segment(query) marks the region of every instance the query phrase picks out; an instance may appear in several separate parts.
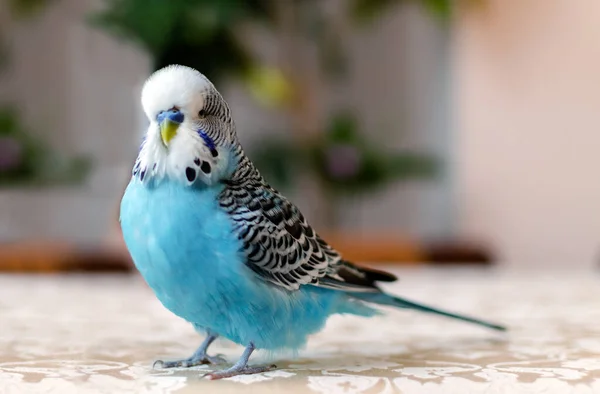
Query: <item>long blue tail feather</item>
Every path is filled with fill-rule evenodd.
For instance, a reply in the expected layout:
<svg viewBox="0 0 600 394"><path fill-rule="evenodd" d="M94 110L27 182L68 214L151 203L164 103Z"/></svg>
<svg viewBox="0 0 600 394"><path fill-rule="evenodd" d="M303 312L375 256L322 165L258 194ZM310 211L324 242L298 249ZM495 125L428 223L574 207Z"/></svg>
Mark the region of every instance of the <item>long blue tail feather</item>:
<svg viewBox="0 0 600 394"><path fill-rule="evenodd" d="M500 331L507 331L506 327L493 323L467 316L461 315L431 307L426 305L413 302L406 299L394 296L382 292L380 293L353 293L352 295L356 298L367 302L407 309L413 309L419 311L443 316L483 326L492 329Z"/></svg>

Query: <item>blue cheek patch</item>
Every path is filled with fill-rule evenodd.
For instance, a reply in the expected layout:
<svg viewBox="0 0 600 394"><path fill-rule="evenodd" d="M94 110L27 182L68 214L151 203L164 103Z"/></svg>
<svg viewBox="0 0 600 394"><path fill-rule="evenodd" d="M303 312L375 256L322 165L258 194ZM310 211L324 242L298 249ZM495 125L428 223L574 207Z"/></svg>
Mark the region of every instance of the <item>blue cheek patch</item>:
<svg viewBox="0 0 600 394"><path fill-rule="evenodd" d="M197 133L200 135L203 140L205 144L211 151L215 149L216 149L215 144L212 138L206 134L203 130L199 129L198 129Z"/></svg>
<svg viewBox="0 0 600 394"><path fill-rule="evenodd" d="M209 136L202 130L198 128L198 134L200 135L204 142L206 146L210 149L211 154L215 159L218 155L218 151L216 150L216 146L213 139Z"/></svg>

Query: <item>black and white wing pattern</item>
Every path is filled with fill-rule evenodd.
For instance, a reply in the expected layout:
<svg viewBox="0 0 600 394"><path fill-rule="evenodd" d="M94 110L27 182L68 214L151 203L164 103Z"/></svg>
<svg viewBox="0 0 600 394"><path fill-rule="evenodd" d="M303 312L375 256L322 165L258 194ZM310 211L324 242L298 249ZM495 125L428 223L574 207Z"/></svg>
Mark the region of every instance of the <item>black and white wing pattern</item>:
<svg viewBox="0 0 600 394"><path fill-rule="evenodd" d="M375 281L391 281L396 279L393 275L373 270L361 268L343 260L339 254L315 233L298 208L275 190L259 180L247 181L242 184L229 184L222 192L220 198L220 206L227 211L234 223L234 230L243 244L243 249L248 267L265 280L289 290L296 290L303 285L312 285L356 292L366 292L378 291Z"/></svg>

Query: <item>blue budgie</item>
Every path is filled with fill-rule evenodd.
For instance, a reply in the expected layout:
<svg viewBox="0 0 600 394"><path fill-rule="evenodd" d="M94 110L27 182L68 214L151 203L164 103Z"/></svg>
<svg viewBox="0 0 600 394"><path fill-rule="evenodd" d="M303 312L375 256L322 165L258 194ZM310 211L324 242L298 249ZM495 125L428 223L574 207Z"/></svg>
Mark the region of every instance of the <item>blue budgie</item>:
<svg viewBox="0 0 600 394"><path fill-rule="evenodd" d="M207 334L205 340L190 358L177 361L156 361L165 368L224 363L220 357L207 355L208 347L219 336L246 347L241 358L230 368L208 374L207 378L216 379L268 371L276 366L249 366L248 361L254 349L277 350L302 348L308 336L321 330L329 316L336 314L351 314L369 317L378 313L373 305L393 306L442 315L500 330L504 327L480 320L439 310L387 294L378 287L378 282L393 282L397 277L386 272L360 267L344 259L313 230L297 207L267 183L243 151L237 137L229 106L208 79L196 70L174 64L155 72L146 82L142 90L142 105L150 123L134 166L131 179L121 202L120 221L126 245L138 270L163 305L173 313L191 323L198 332Z"/></svg>

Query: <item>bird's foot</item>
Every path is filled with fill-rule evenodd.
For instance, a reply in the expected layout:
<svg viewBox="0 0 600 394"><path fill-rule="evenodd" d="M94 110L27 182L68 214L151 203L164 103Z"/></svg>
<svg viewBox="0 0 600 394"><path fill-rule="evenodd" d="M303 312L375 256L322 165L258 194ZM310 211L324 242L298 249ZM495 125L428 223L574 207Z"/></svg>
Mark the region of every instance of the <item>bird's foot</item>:
<svg viewBox="0 0 600 394"><path fill-rule="evenodd" d="M153 364L153 368L159 367L163 369L174 368L186 368L201 365L213 364L214 365L223 364L227 362L221 355L213 356L209 356L206 354L198 354L186 359L171 361L156 360Z"/></svg>
<svg viewBox="0 0 600 394"><path fill-rule="evenodd" d="M223 370L209 373L202 376L206 378L211 380L215 380L232 377L240 375L247 375L261 373L270 371L276 368L276 365L262 366L256 366L252 367L245 365L237 366L239 365L235 365L228 369Z"/></svg>

